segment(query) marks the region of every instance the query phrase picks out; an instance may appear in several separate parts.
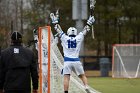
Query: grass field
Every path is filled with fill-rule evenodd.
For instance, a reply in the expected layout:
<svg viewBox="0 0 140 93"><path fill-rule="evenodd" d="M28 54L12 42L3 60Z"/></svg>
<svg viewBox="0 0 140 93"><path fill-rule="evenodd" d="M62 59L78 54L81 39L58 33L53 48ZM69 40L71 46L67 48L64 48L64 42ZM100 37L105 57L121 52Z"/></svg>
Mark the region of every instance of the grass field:
<svg viewBox="0 0 140 93"><path fill-rule="evenodd" d="M140 93L140 79L116 79L109 77L90 77L92 78L88 78L89 85L95 89L103 93Z"/></svg>

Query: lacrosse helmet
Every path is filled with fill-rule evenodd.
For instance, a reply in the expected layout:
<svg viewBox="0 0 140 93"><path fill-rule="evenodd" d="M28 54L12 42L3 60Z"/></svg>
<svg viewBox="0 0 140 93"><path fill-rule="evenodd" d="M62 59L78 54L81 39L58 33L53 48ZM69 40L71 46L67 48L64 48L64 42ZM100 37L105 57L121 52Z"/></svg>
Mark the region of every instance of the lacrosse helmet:
<svg viewBox="0 0 140 93"><path fill-rule="evenodd" d="M70 27L67 31L67 35L70 36L76 36L77 34L77 29L74 27Z"/></svg>

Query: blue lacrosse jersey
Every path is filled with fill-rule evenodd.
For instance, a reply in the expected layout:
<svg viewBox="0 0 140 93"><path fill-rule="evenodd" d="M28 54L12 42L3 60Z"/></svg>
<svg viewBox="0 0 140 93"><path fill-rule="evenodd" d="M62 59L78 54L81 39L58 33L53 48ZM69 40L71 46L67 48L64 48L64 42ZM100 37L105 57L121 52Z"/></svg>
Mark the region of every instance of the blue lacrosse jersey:
<svg viewBox="0 0 140 93"><path fill-rule="evenodd" d="M76 37L70 37L65 34L65 33L60 34L60 38L62 47L63 47L64 59L65 62L74 61L72 62L79 61L80 61L79 57L79 53L81 48L82 41L84 40L84 35L81 31Z"/></svg>

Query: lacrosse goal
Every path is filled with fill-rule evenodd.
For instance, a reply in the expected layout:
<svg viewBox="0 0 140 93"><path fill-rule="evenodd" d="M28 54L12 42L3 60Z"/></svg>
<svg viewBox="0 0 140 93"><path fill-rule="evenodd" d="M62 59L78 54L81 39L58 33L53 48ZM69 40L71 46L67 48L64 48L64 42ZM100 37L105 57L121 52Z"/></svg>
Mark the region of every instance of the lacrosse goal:
<svg viewBox="0 0 140 93"><path fill-rule="evenodd" d="M58 48L52 33L51 31L51 27L49 26L45 26L47 27L39 27L38 34L39 32L38 45L39 63L39 69L40 75L39 73L40 79L40 88L39 93L62 93L64 92L63 87L63 77L61 73L61 71L63 67L63 58ZM80 79L73 73L73 75L71 77L70 84L69 93L86 93L83 85ZM90 87L89 87L92 92L93 93L101 93L97 91Z"/></svg>
<svg viewBox="0 0 140 93"><path fill-rule="evenodd" d="M140 78L140 44L116 44L114 45L113 46L112 65L112 77L117 78Z"/></svg>

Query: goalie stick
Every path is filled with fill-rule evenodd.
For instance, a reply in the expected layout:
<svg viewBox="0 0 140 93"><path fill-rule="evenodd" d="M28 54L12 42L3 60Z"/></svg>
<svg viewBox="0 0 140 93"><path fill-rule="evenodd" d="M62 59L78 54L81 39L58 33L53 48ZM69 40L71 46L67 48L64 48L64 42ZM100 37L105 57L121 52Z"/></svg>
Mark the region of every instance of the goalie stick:
<svg viewBox="0 0 140 93"><path fill-rule="evenodd" d="M90 16L93 16L93 12L95 5L96 1L94 0L90 0ZM94 28L92 24L92 38L94 39L95 38L94 35Z"/></svg>

